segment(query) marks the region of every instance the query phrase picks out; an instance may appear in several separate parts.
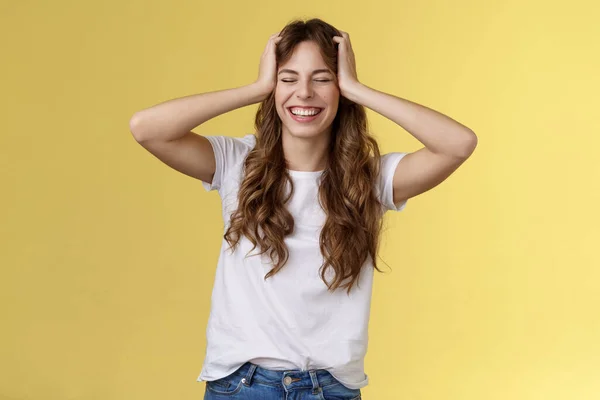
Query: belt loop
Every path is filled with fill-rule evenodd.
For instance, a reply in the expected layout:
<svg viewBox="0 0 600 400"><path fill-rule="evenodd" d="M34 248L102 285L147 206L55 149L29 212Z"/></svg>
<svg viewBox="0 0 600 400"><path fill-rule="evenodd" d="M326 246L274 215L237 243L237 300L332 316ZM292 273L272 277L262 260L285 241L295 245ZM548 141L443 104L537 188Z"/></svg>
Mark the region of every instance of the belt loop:
<svg viewBox="0 0 600 400"><path fill-rule="evenodd" d="M313 385L312 390L313 388L312 394L318 394L320 389L320 388L316 372L315 370L308 370Z"/></svg>
<svg viewBox="0 0 600 400"><path fill-rule="evenodd" d="M243 379L243 383L247 386L250 386L253 375L257 367L258 366L250 362L250 367L246 375Z"/></svg>

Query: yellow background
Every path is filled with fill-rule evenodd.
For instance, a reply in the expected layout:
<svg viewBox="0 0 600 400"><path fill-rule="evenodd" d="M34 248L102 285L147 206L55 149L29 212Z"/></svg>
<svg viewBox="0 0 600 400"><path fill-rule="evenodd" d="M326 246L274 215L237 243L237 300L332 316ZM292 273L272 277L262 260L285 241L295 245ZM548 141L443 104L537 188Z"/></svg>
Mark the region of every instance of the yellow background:
<svg viewBox="0 0 600 400"><path fill-rule="evenodd" d="M58 399L202 399L205 384L196 382L204 358L206 320L222 232L219 195L205 192L200 183L167 167L136 143L128 129L133 112L172 98L245 85L257 79L259 59L269 36L295 17L320 17L350 34L357 59L359 80L370 87L429 106L474 129L480 142L473 156L440 187L411 200L403 213L387 213L381 255L385 274L376 273L366 368L371 383L362 391L364 399L459 400L600 400L600 185L599 136L600 6L594 1L348 1L258 2L172 1L2 1L0 8L1 74L0 177L2 181L1 262L0 399ZM257 104L218 117L195 129L196 133L241 136L252 131ZM417 150L421 144L396 124L369 110L370 122L384 152Z"/></svg>

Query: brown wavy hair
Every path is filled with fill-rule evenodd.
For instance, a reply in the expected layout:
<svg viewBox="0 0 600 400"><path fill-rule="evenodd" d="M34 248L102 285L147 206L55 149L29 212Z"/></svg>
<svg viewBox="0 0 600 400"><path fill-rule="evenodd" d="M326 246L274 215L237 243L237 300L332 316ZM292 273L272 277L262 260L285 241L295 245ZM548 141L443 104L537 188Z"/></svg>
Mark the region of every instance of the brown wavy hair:
<svg viewBox="0 0 600 400"><path fill-rule="evenodd" d="M333 122L327 163L319 185L319 202L327 217L320 234L320 248L324 261L320 268L320 275L330 291L346 287L349 294L367 257L371 257L374 268L380 272L375 260L382 223L382 206L375 192L375 185L379 176L380 152L376 140L369 134L367 116L364 107L340 95L338 110ZM262 254L268 253L275 267L265 275L265 280L280 271L287 261L289 254L283 239L294 231L294 218L284 206L294 193L293 183L287 169L282 146L282 124L277 112L274 91L259 105L255 119L256 145L249 153L244 163L244 178L240 186L237 210L232 213L229 226L224 236L232 249L236 247L242 234L248 238L253 245L252 252L258 245ZM341 36L341 32L329 24L319 19L311 19L305 22L301 20L291 21L280 33L281 39L276 48L277 65L284 63L291 57L296 46L303 41L313 41L319 46L322 57L330 70L337 73L337 43L332 40L333 35ZM325 273L328 268L333 268L335 275L333 282L326 282ZM291 189L286 198L286 181Z"/></svg>

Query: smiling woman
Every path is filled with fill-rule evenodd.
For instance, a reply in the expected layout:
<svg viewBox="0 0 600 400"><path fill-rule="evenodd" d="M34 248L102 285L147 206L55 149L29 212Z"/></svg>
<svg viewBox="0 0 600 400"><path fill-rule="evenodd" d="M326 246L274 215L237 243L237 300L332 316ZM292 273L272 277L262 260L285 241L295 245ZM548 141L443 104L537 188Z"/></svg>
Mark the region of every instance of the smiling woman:
<svg viewBox="0 0 600 400"><path fill-rule="evenodd" d="M243 298L275 301L292 316L296 316L293 321L268 306L261 306L243 333L251 335L248 339L220 330L215 330L199 380L207 381L207 399L212 399L218 388L240 389L246 398L280 399L285 391L306 392L306 398L358 399L368 379L362 368L367 342L368 310L364 307L369 301L382 212L388 209L399 209L391 203L391 182L393 170L404 153L394 153L382 160L377 144L366 128L366 112L363 106L341 97L337 79L338 63L338 46L332 38L342 33L323 21L315 19L306 22L296 21L285 27L278 36L270 39L263 57L258 83L263 82L267 95L260 105L255 119L256 135L246 141L244 163L231 176L242 176L237 193L236 208L232 210L224 237L231 249L245 253L254 246L261 250L262 261L270 270L246 265L251 272L266 271L266 275L254 285L242 285ZM229 368L216 370L223 360L222 346L236 349L228 363ZM229 139L210 139L219 154L225 155ZM214 317L236 314L238 307L224 309L214 306ZM245 264L241 257L224 265L232 271ZM262 283L282 274L284 267L287 272L271 285ZM319 332L338 332L330 338L323 338ZM298 343L308 350L305 354L297 354ZM235 300L222 298L222 304L237 304ZM250 326L258 323L262 327L258 331ZM236 325L247 318L237 316ZM323 329L311 329L315 323ZM253 287L263 288L255 294ZM210 323L212 331L219 325ZM227 277L229 283L238 278ZM319 229L306 230L309 225ZM288 321L275 324L271 321Z"/></svg>
<svg viewBox="0 0 600 400"><path fill-rule="evenodd" d="M197 380L206 382L205 399L279 399L291 394L296 399L359 399L369 379L364 370L373 279L384 211L403 211L409 198L426 189L464 161L472 146L471 133L430 113L426 109L370 89L358 83L349 36L320 19L290 22L281 32L270 37L261 58L258 80L244 87L171 100L135 114L129 124L138 142L169 166L201 180L205 190L217 190L221 197L225 229L216 272L208 324L206 358ZM430 143L436 151L394 152L381 155L377 143L368 130L365 104L395 120L413 122L409 128ZM260 101L255 118L255 133L240 138L223 135L201 136L189 130L218 115ZM412 115L430 115L436 129L424 129L425 124ZM432 139L431 131L444 131L449 139ZM441 141L451 145L436 146Z"/></svg>

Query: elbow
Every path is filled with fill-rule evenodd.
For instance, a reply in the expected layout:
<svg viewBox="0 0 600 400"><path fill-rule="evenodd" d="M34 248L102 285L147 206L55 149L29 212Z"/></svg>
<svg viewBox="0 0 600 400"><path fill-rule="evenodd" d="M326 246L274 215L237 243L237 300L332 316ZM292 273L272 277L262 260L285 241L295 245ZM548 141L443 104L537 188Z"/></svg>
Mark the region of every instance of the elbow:
<svg viewBox="0 0 600 400"><path fill-rule="evenodd" d="M141 113L139 112L135 112L129 121L129 128L131 133L136 140L137 141L141 141L142 139L142 126Z"/></svg>
<svg viewBox="0 0 600 400"><path fill-rule="evenodd" d="M459 155L459 157L465 159L471 156L476 148L478 143L478 139L476 135L473 131L468 131L464 139Z"/></svg>
<svg viewBox="0 0 600 400"><path fill-rule="evenodd" d="M469 146L470 150L470 154L473 153L477 146L478 142L478 138L476 134L472 131L471 131L470 135L471 134Z"/></svg>

